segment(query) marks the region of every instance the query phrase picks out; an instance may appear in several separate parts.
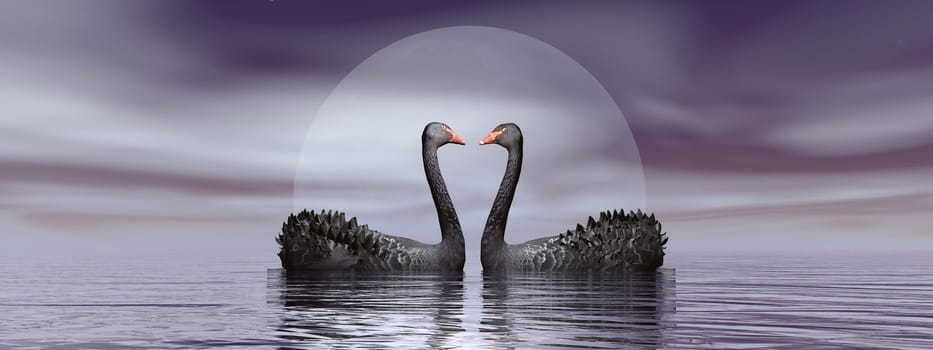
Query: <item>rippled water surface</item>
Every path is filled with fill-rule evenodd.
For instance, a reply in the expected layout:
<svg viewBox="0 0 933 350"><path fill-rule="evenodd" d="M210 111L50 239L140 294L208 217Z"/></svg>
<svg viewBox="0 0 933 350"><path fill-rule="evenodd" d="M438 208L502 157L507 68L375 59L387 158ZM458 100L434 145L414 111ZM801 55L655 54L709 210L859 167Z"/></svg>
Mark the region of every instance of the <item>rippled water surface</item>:
<svg viewBox="0 0 933 350"><path fill-rule="evenodd" d="M745 256L741 257L671 256L665 269L653 274L606 275L602 274L484 276L473 266L463 275L288 274L273 267L271 260L217 259L149 259L119 262L86 260L63 262L0 261L0 348L102 349L261 348L637 348L847 348L933 349L933 259L925 254L847 255L843 256Z"/></svg>

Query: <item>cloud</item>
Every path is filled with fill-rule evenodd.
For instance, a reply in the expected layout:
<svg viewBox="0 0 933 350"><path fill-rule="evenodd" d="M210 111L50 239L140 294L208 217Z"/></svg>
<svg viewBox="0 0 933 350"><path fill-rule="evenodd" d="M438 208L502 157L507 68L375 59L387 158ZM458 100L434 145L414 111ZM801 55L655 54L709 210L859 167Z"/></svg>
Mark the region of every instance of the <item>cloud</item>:
<svg viewBox="0 0 933 350"><path fill-rule="evenodd" d="M933 105L926 96L933 90L933 81L924 78L933 73L930 68L920 68L897 73L893 72L869 74L861 77L845 79L837 83L829 84L813 92L795 108L791 107L788 112L796 116L790 121L764 134L766 140L785 149L818 156L856 156L864 154L892 153L917 147L931 146L930 140L933 135L933 118L929 118L933 109Z"/></svg>

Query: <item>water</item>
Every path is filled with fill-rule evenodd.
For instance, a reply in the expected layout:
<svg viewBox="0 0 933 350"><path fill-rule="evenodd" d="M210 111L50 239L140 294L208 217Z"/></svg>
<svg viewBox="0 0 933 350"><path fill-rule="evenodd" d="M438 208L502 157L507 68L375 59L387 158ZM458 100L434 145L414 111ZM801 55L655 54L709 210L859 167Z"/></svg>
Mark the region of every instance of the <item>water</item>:
<svg viewBox="0 0 933 350"><path fill-rule="evenodd" d="M619 275L538 275L484 276L472 267L465 275L449 276L414 274L376 275L357 274L297 275L270 268L271 259L148 259L132 261L0 262L0 349L32 349L345 348L711 348L851 349L856 348L933 349L933 258L921 254L895 255L725 257L703 256L674 256L659 273Z"/></svg>

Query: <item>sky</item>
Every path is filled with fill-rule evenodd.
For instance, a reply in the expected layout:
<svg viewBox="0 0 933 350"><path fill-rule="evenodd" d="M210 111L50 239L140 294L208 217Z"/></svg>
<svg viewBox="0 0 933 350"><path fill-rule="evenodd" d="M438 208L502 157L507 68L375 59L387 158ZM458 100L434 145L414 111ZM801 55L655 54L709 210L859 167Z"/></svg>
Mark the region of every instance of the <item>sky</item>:
<svg viewBox="0 0 933 350"><path fill-rule="evenodd" d="M440 162L473 255L505 162L505 149L478 145L478 141L499 122L516 121L524 130L526 158L507 234L510 243L555 234L608 208L642 209L656 213L670 236L669 253L697 251L721 252L933 249L933 184L933 99L933 30L927 18L933 3L921 1L565 2L411 1L402 5L363 1L37 1L0 3L0 225L0 255L18 257L211 255L276 259L274 238L287 214L301 207L340 209L379 230L428 242L440 240L420 161L420 133L426 121L445 121L467 141L467 146L449 145L439 151Z"/></svg>

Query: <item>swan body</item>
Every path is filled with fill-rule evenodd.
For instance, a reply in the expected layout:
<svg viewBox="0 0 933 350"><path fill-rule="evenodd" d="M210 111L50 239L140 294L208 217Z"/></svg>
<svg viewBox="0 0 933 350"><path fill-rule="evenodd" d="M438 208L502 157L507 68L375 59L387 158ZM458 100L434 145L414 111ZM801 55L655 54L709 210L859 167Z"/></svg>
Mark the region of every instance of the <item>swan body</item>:
<svg viewBox="0 0 933 350"><path fill-rule="evenodd" d="M427 244L401 237L381 233L357 222L355 217L348 220L343 212L329 210L317 212L304 210L296 215L292 213L283 225L282 231L276 239L280 247L279 257L285 270L307 270L328 271L347 270L370 271L462 271L465 260L464 242L459 221L442 176L437 160L437 149L448 143L463 144L463 140L449 127L441 123L434 122L427 125L422 134L422 155L426 175L439 220L442 238L439 244Z"/></svg>
<svg viewBox="0 0 933 350"><path fill-rule="evenodd" d="M446 247L421 243L410 239L384 234L378 231L369 229L367 225L359 225L355 217L347 221L343 212L321 210L317 212L305 210L296 215L292 214L283 225L282 232L275 240L282 246L279 255L284 269L291 270L316 270L405 271L442 270L446 262L445 257L454 254Z"/></svg>
<svg viewBox="0 0 933 350"><path fill-rule="evenodd" d="M543 271L652 271L663 264L664 249L657 249L666 245L667 239L666 234L661 233L661 225L653 215L647 215L639 211L627 213L615 210L600 213L599 220L589 217L585 226L579 224L573 229L559 235L536 239L519 244L502 246L490 259L484 259L484 270Z"/></svg>
<svg viewBox="0 0 933 350"><path fill-rule="evenodd" d="M663 264L664 250L667 238L655 216L643 213L639 210L627 213L617 210L602 212L597 220L590 216L585 226L580 224L562 234L533 240L519 244L507 244L503 238L511 204L521 171L523 139L520 128L512 123L506 123L496 127L480 144L496 143L506 148L509 154L506 171L486 223L481 244L481 256L484 272L503 271L654 271Z"/></svg>

